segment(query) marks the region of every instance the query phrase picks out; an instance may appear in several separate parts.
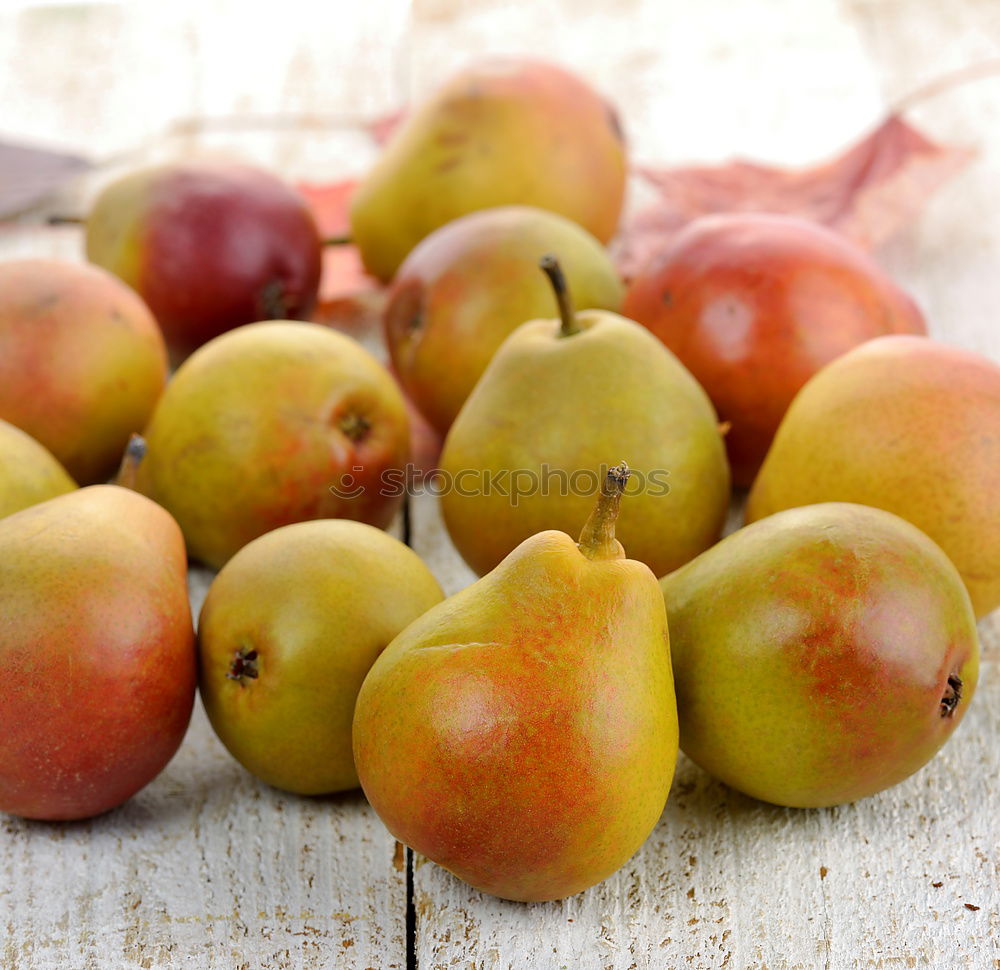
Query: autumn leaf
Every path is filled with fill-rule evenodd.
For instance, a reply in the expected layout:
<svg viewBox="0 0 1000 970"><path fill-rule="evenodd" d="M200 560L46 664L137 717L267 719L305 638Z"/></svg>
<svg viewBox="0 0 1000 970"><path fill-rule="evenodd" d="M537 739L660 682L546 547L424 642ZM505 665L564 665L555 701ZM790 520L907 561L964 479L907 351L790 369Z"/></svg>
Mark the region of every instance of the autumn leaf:
<svg viewBox="0 0 1000 970"><path fill-rule="evenodd" d="M384 146L409 111L404 107L382 116L366 125L367 130L378 146Z"/></svg>
<svg viewBox="0 0 1000 970"><path fill-rule="evenodd" d="M381 313L385 298L383 289L376 280L365 272L357 247L347 242L324 245L322 273L317 307L313 315L314 321L347 330L358 331L375 325ZM357 180L349 179L324 184L300 183L298 189L308 201L323 237L328 240L343 239L350 234L349 205L351 196L357 185Z"/></svg>
<svg viewBox="0 0 1000 970"><path fill-rule="evenodd" d="M737 160L725 165L666 168L640 167L635 171L655 189L659 198L629 219L614 246L617 264L623 276L631 278L689 221L706 214L743 211L770 212L804 217L832 227L867 249L877 247L918 216L929 195L968 163L975 153L970 149L936 144L897 114L891 114L873 132L831 160L802 169L786 169Z"/></svg>

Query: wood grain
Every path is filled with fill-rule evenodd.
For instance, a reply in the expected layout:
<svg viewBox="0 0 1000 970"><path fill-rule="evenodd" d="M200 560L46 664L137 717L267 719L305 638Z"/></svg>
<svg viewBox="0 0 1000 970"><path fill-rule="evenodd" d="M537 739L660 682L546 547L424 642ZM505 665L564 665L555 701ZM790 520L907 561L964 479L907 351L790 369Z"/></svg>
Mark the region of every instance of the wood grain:
<svg viewBox="0 0 1000 970"><path fill-rule="evenodd" d="M401 852L359 794L311 800L287 796L254 781L218 744L199 706L181 751L160 777L123 807L90 822L55 825L4 818L0 840L0 966L7 970L125 967L287 968L294 967L405 967L405 877Z"/></svg>
<svg viewBox="0 0 1000 970"><path fill-rule="evenodd" d="M568 901L528 906L487 898L420 857L414 873L419 968L618 970L649 968L772 970L1000 967L1000 615L981 623L984 658L978 697L954 738L927 767L899 787L852 805L816 812L771 807L728 790L682 756L668 805L653 835L631 862L608 881ZM793 163L827 155L875 121L884 106L928 78L983 55L983 34L1000 39L996 7L970 0L939 9L915 0L899 2L725 4L708 0L693 9L648 3L630 4L634 69L617 71L606 59L594 66L606 88L626 94L626 117L650 128L628 127L644 157L667 159L746 153ZM917 226L878 255L881 261L919 299L935 336L1000 360L996 308L1000 303L1000 220L996 219L1000 144L1000 81L951 93L917 112L938 136L978 147L979 161L934 200ZM489 46L504 15L483 1L419 22L426 72L437 71L456 35L467 49ZM581 11L568 2L550 4L538 19L574 16L572 37L554 33L546 38L557 58L610 24L609 6L591 3ZM469 580L464 567L433 526L417 533L417 546L448 587L458 588ZM509 15L504 24L529 48L533 24ZM723 78L739 79L740 89L723 92ZM662 123L685 115L695 111L687 126ZM678 78L677 55L689 71Z"/></svg>
<svg viewBox="0 0 1000 970"><path fill-rule="evenodd" d="M477 53L518 50L574 63L623 108L635 157L658 162L705 160L739 154L796 165L835 151L877 119L887 104L930 76L996 52L1000 23L993 0L892 0L702 0L697 4L651 0L559 0L517 5L493 0L372 0L349 19L343 8L288 0L281 22L230 0L208 0L200 5L68 5L0 15L0 91L4 132L100 157L118 154L117 167L204 149L233 151L296 178L336 178L364 168L371 149L347 127L307 132L211 130L158 138L178 117L286 112L353 118L393 108ZM621 871L601 885L564 902L529 906L483 897L419 856L414 864L415 967L503 970L693 968L740 970L950 968L1000 969L1000 614L981 624L984 656L979 695L954 738L926 768L897 788L850 806L820 811L784 811L726 790L682 757L668 807L650 839ZM295 799L254 782L220 747L199 707L181 751L160 778L121 809L90 822L54 826L5 818L0 823L0 968L4 969L407 967L405 855L357 793L329 799ZM942 97L914 114L937 136L977 145L980 160L935 199L914 229L877 255L926 309L933 335L1000 359L1000 234L996 190L1000 159L1000 89L985 81ZM433 495L414 500L414 543L450 594L473 580L444 534ZM82 257L78 229L44 229L27 220L0 231L0 256ZM112 166L66 190L48 209L79 211ZM199 604L210 575L192 574L192 601Z"/></svg>
<svg viewBox="0 0 1000 970"><path fill-rule="evenodd" d="M230 757L215 737L199 704L181 750L161 776L121 808L89 822L50 825L4 817L0 838L0 966L7 970L63 970L105 967L152 968L177 967L232 968L405 968L405 871L402 847L390 837L359 792L327 798L297 798L259 784ZM212 574L196 569L191 581L193 605L198 608Z"/></svg>

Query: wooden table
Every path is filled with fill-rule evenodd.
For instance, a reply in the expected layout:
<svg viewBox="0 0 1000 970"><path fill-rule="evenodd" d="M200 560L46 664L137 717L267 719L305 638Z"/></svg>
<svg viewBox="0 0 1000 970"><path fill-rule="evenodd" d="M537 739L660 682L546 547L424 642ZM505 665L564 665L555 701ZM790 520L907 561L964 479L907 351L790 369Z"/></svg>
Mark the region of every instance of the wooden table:
<svg viewBox="0 0 1000 970"><path fill-rule="evenodd" d="M1000 967L1000 613L981 623L984 657L979 695L953 740L928 767L900 786L858 804L820 811L782 810L733 793L681 757L670 801L652 837L619 874L564 902L527 906L485 897L393 841L358 792L320 800L291 797L256 783L221 749L199 707L181 751L158 779L121 809L89 822L54 826L4 817L0 834L0 966L5 970L92 968L569 968L977 968ZM735 153L790 163L820 159L858 135L895 99L924 80L1000 51L1000 10L994 0L768 0L736 1L564 0L509 5L496 0L396 0L318 6L290 0L267 13L231 0L176 4L47 6L0 16L0 131L109 158L131 150L121 165L223 144L295 178L328 179L365 168L372 150L347 127L157 136L177 117L289 114L359 118L392 108L476 53L498 49L534 52L575 66L620 103L638 158L661 162L721 159ZM913 115L939 138L978 146L979 160L931 201L918 225L877 255L926 310L934 336L1000 359L1000 81L982 81L929 102ZM443 535L433 498L423 496L414 505L414 544L450 593L472 579ZM35 214L0 230L0 254L81 258L78 230L42 228ZM104 173L64 193L49 208L81 207ZM192 598L198 606L211 575L192 572Z"/></svg>

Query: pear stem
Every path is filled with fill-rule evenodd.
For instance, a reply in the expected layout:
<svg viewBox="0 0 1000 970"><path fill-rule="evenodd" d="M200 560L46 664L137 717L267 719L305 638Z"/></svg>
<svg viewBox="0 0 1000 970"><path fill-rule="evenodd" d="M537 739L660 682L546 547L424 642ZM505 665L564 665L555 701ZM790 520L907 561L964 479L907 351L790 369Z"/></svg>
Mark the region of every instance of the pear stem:
<svg viewBox="0 0 1000 970"><path fill-rule="evenodd" d="M114 483L125 488L136 490L137 478L137 473L139 465L145 457L147 450L146 440L140 434L132 433L124 452Z"/></svg>
<svg viewBox="0 0 1000 970"><path fill-rule="evenodd" d="M539 265L550 281L555 294L561 321L560 336L567 337L580 332L573 304L563 272L557 258L552 254L546 254L541 258Z"/></svg>
<svg viewBox="0 0 1000 970"><path fill-rule="evenodd" d="M620 504L630 473L627 463L623 461L617 466L610 468L602 484L601 491L596 504L581 532L578 545L582 553L590 560L619 558L621 554L621 547L615 536L615 524L619 511Z"/></svg>

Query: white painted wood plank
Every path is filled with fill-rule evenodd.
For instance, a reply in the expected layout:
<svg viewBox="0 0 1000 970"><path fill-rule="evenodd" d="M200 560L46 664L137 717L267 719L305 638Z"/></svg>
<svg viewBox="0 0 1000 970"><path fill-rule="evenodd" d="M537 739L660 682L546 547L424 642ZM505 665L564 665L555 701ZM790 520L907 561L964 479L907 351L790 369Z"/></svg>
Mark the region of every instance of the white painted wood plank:
<svg viewBox="0 0 1000 970"><path fill-rule="evenodd" d="M682 755L668 807L650 840L617 875L581 895L557 903L524 905L487 898L419 856L414 873L418 967L436 968L705 968L993 968L1000 967L1000 614L981 623L984 656L979 695L955 737L926 768L898 787L853 805L818 811L787 810L755 802L714 781ZM416 26L426 43L421 70L434 73L456 35L464 39L463 49L487 47L509 27L522 49L583 50L602 22L614 36L614 16L631 21L635 32L606 59L593 58L594 72L606 89L625 92L626 119L663 121L688 116L688 125L628 125L641 156L662 161L741 154L801 163L831 152L875 122L886 103L932 75L982 56L983 35L1000 38L996 8L974 0L937 7L916 0L747 4L699 3L697 7L647 3L574 5L573 30L554 26L569 4L549 3L533 22L485 3L439 3L439 16ZM933 201L917 226L878 255L890 271L918 297L936 337L1000 359L996 309L1000 302L1000 233L996 194L1000 157L1000 81L950 93L917 114L939 137L980 146L980 160ZM417 545L450 591L469 581L468 572L432 526L416 533ZM536 26L549 18L552 29L539 42ZM739 80L739 89L724 90L724 79ZM635 69L624 67L623 46ZM689 71L677 73L676 56Z"/></svg>
<svg viewBox="0 0 1000 970"><path fill-rule="evenodd" d="M79 968L286 968L295 967L392 968L405 966L405 868L402 847L388 834L358 792L324 799L297 798L258 784L220 747L199 704L183 746L163 774L125 806L96 820L68 825L47 825L5 817L0 825L0 966L5 970L72 970ZM219 17L204 18L197 4L174 4L170 11L113 5L50 8L0 14L0 100L5 134L29 136L98 155L140 146L179 115L275 112L354 115L380 110L398 100L391 63L406 16L376 26L372 9L360 37L329 29L337 14L331 7L308 12L315 31L298 31L288 44L274 44L272 20L218 0L213 11L238 17L251 43L268 52L254 71L246 71L248 47L237 49ZM199 146L224 147L292 177L336 178L366 164L365 147L337 130L320 138L267 131L201 136ZM0 232L0 259L34 256L82 260L82 233L75 227L52 229L25 223ZM157 140L121 162L132 166L191 150L192 139ZM62 193L60 211L83 212L89 192L110 174L105 170ZM192 602L199 607L210 574L194 572ZM366 63L368 75L344 68ZM291 81L313 72L311 85Z"/></svg>
<svg viewBox="0 0 1000 970"><path fill-rule="evenodd" d="M919 0L771 0L665 3L648 0L557 0L517 5L488 0L415 0L415 28L409 34L404 2L383 0L366 5L360 37L340 29L340 5L286 4L287 44L272 22L229 0L192 1L162 9L97 5L69 24L58 9L0 18L0 91L4 130L105 153L138 144L180 114L291 111L369 115L390 107L485 50L522 50L573 62L622 105L635 152L646 161L685 161L740 154L803 163L836 149L877 118L885 102L929 75L993 51L1000 36L992 0L955 0L939 7ZM1000 676L1000 618L983 626L986 655L979 696L956 736L927 769L896 789L852 806L812 813L771 808L729 791L682 758L671 800L652 838L619 875L565 903L525 906L485 898L418 857L415 874L418 966L504 968L751 967L1000 967ZM400 851L357 793L325 800L294 799L257 784L222 751L199 709L183 747L165 773L127 806L95 821L56 827L7 819L0 826L0 967L7 970L89 967L393 967L405 965L405 881ZM1000 222L995 218L1000 98L988 82L929 105L919 113L937 134L982 144L981 161L935 199L917 228L879 255L928 310L934 335L998 357L995 308L1000 304ZM335 177L365 162L349 139L265 135L211 137L293 177ZM414 542L450 593L472 580L441 529L433 498L414 503ZM80 257L77 232L20 228L0 235L0 254ZM240 19L248 43L200 15L206 9ZM174 139L131 160L186 151L194 142Z"/></svg>
<svg viewBox="0 0 1000 970"><path fill-rule="evenodd" d="M233 761L216 740L199 705L183 747L161 776L123 807L92 821L70 824L43 824L4 817L0 830L0 965L6 970L65 970L96 967L313 968L404 967L405 880L402 853L358 794L311 800L285 795L256 782Z"/></svg>
<svg viewBox="0 0 1000 970"><path fill-rule="evenodd" d="M415 874L418 967L471 967L501 970L541 967L593 970L634 967L753 968L885 967L990 968L1000 959L1000 815L997 811L997 739L1000 728L1000 621L983 634L991 660L984 666L981 693L954 738L930 765L898 787L853 805L815 811L783 809L761 803L725 788L682 756L668 805L656 830L637 855L613 877L583 894L555 903L525 905L493 899L475 891L431 863L418 858Z"/></svg>

